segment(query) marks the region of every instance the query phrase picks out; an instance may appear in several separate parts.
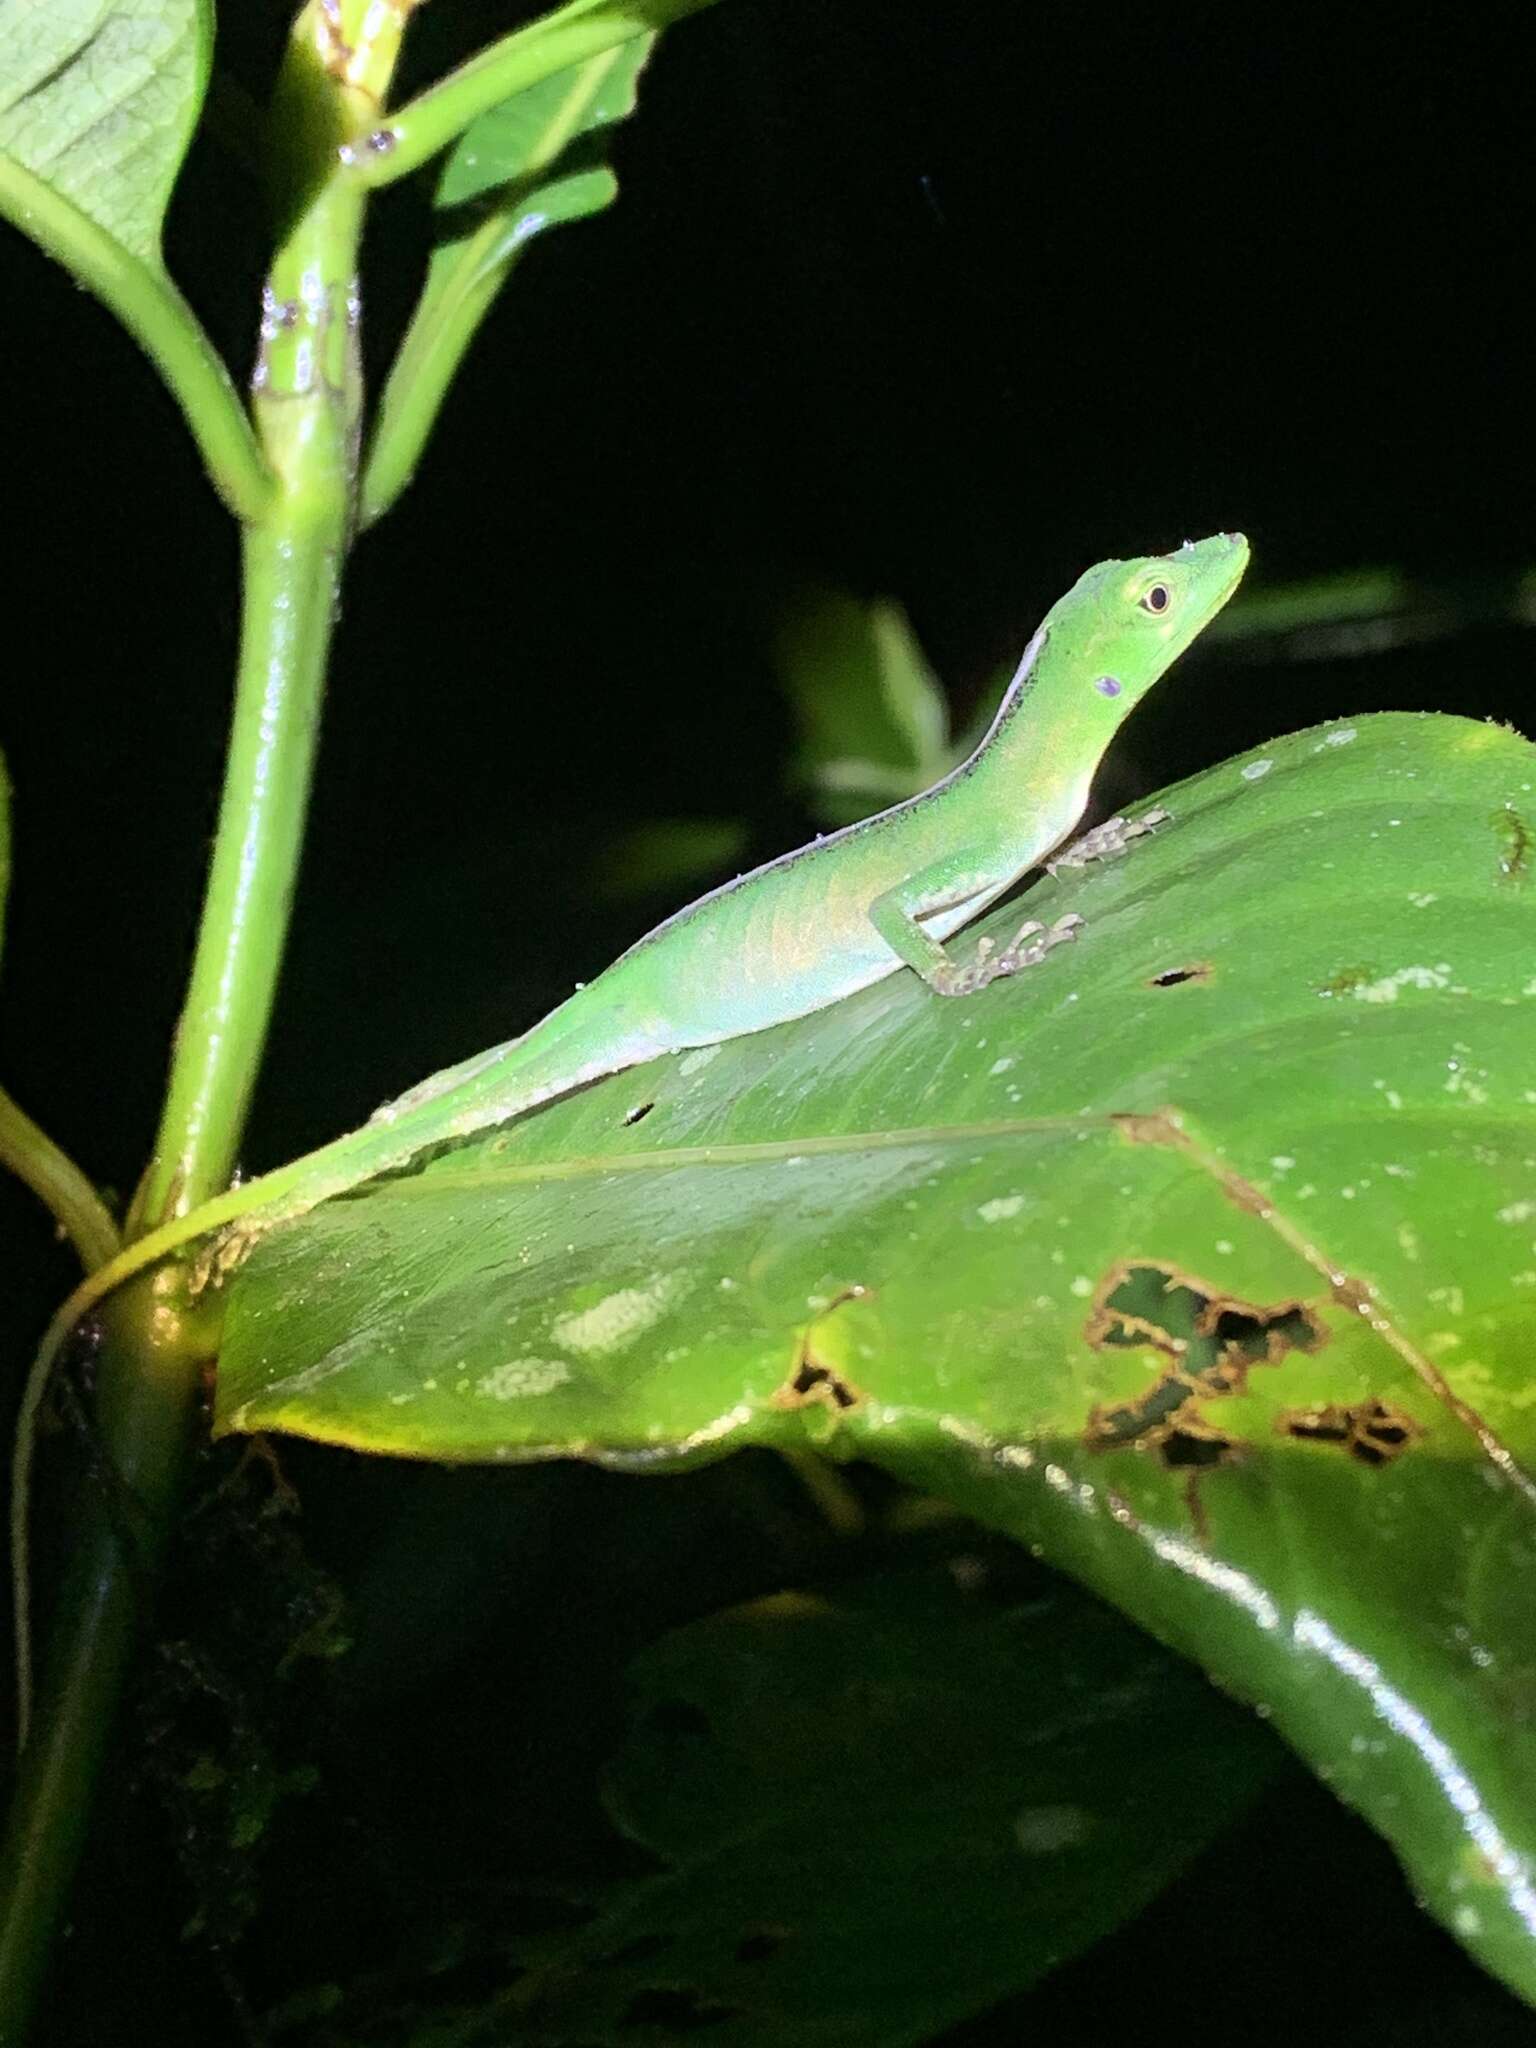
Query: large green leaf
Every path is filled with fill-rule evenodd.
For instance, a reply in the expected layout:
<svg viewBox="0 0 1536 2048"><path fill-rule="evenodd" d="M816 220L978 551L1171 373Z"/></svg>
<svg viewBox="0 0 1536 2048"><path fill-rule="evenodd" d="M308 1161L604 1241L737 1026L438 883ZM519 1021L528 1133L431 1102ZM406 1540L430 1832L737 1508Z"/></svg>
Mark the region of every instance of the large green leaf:
<svg viewBox="0 0 1536 2048"><path fill-rule="evenodd" d="M1101 1608L1067 1590L1010 1592L972 1545L939 1565L767 1600L713 1616L663 1639L637 1660L632 1734L606 1785L609 1810L660 1869L601 1898L590 1922L522 1953L514 1987L459 2019L438 2011L430 2038L440 2048L506 2041L509 2020L544 2043L623 2040L647 2020L671 2034L705 2027L719 2048L775 2048L786 2042L893 2048L920 2041L1020 1990L1142 1907L1263 1785L1274 1746L1195 1675Z"/></svg>
<svg viewBox="0 0 1536 2048"><path fill-rule="evenodd" d="M211 0L0 0L0 147L95 222L143 262L159 268L162 225L174 183L194 128L207 82L213 31Z"/></svg>
<svg viewBox="0 0 1536 2048"><path fill-rule="evenodd" d="M940 1003L905 975L803 1023L619 1076L423 1170L326 1205L258 1247L228 1301L219 1420L438 1459L581 1455L646 1470L756 1442L869 1457L1038 1547L1272 1714L1292 1742L1396 1843L1422 1896L1491 1968L1536 2000L1536 1412L1529 1371L1536 1284L1536 875L1536 751L1505 728L1394 714L1294 735L1168 792L1173 822L1108 866L1062 872L1029 895L1033 915L1087 914L1080 941L969 1002Z"/></svg>

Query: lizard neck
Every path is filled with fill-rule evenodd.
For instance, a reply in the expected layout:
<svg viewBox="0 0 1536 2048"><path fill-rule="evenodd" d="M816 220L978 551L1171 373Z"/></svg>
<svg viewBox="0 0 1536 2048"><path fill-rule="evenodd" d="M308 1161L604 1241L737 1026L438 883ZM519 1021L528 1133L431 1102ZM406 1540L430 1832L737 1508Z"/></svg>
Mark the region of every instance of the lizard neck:
<svg viewBox="0 0 1536 2048"><path fill-rule="evenodd" d="M1085 757L1083 734L1073 692L1054 671L1072 658L1065 649L1053 650L1049 620L1038 629L1025 650L989 728L969 757L949 776L944 787L964 787L966 804L974 811L979 804L996 823L998 840L1028 840L1032 856L1040 857L1063 839L1083 813L1102 750Z"/></svg>

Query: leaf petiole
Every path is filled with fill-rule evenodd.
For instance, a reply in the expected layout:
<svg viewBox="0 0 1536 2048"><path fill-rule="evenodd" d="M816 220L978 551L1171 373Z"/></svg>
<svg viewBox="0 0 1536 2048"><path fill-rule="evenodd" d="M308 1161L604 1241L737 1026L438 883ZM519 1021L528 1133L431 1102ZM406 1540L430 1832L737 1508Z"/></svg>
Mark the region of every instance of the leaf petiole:
<svg viewBox="0 0 1536 2048"><path fill-rule="evenodd" d="M366 135L341 147L338 153L345 178L361 187L378 188L398 181L440 154L479 116L560 71L714 4L714 0L568 0L568 4L490 45Z"/></svg>

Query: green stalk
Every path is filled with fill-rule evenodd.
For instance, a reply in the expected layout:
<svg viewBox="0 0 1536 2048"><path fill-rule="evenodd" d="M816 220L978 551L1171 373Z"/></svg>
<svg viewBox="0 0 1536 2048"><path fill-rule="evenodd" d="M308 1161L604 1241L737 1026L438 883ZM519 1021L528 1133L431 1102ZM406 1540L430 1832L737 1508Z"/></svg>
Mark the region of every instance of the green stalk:
<svg viewBox="0 0 1536 2048"><path fill-rule="evenodd" d="M121 1237L113 1217L81 1170L1 1088L0 1093L0 1163L27 1185L50 1212L61 1232L70 1239L87 1274L109 1261L120 1248Z"/></svg>
<svg viewBox="0 0 1536 2048"><path fill-rule="evenodd" d="M510 259L498 261L498 246L508 233L505 220L497 215L477 231L446 292L417 309L390 370L378 408L376 428L363 470L358 521L365 531L388 512L412 480L449 391L478 330L503 288Z"/></svg>
<svg viewBox="0 0 1536 2048"><path fill-rule="evenodd" d="M288 486L273 517L243 534L243 616L238 678L225 785L199 934L153 1157L133 1203L125 1233L129 1240L219 1191L230 1178L265 1042L299 860L342 556L345 507Z"/></svg>
<svg viewBox="0 0 1536 2048"><path fill-rule="evenodd" d="M4 152L0 152L0 214L12 219L110 309L147 354L184 413L213 484L229 510L242 520L261 517L273 483L226 369L192 311L164 271L145 263L71 202Z"/></svg>
<svg viewBox="0 0 1536 2048"><path fill-rule="evenodd" d="M62 1915L89 1824L96 1782L107 1752L125 1673L139 1633L143 1588L156 1569L170 1533L191 1441L187 1422L201 1363L162 1273L142 1275L103 1307L95 1422L122 1486L81 1485L70 1507L70 1549L39 1706L36 1735L25 1751L0 1852L0 2045L22 2048L43 1989L54 1931ZM133 1502L131 1531L123 1528L124 1505ZM133 1538L133 1555L125 1555L125 1533Z"/></svg>
<svg viewBox="0 0 1536 2048"><path fill-rule="evenodd" d="M276 481L266 505L244 528L242 637L228 765L210 878L155 1151L129 1217L129 1239L223 1188L233 1167L268 1025L296 875L336 600L351 527L361 395L357 366L356 269L365 195L336 175L338 149L377 119L397 50L401 15L349 0L338 10L313 0L296 21L278 87L271 137L283 178L279 244L264 296L265 320L251 403L260 447ZM104 1306L97 1421L103 1452L125 1484L106 1498L89 1486L71 1516L72 1554L55 1615L40 1714L24 1730L16 1796L0 1855L0 2048L25 2040L87 1826L91 1801L139 1627L142 1590L152 1580L174 1518L195 1424L203 1355L188 1314L180 1268L145 1275ZM40 1385L21 1421L22 1438L35 1424ZM31 1674L21 1672L24 1713Z"/></svg>
<svg viewBox="0 0 1536 2048"><path fill-rule="evenodd" d="M285 185L279 199L285 230L264 291L261 344L251 386L259 438L277 479L276 498L262 520L244 529L242 638L227 777L200 932L154 1153L127 1219L128 1242L217 1193L229 1181L264 1047L297 874L330 644L351 524L361 393L358 359L356 270L364 201L333 174L337 137L358 131L376 103L373 93L339 80L324 7L310 7L296 22L274 103L273 132Z"/></svg>

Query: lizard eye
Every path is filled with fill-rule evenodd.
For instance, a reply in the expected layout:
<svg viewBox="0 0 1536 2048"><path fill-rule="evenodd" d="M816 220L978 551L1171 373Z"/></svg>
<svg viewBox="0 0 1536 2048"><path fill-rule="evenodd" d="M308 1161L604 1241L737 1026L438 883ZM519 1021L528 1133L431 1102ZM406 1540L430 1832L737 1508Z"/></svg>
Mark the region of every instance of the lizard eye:
<svg viewBox="0 0 1536 2048"><path fill-rule="evenodd" d="M1153 615L1162 615L1167 611L1172 601L1172 595L1167 585L1159 582L1152 585L1145 591L1139 600L1141 607Z"/></svg>

